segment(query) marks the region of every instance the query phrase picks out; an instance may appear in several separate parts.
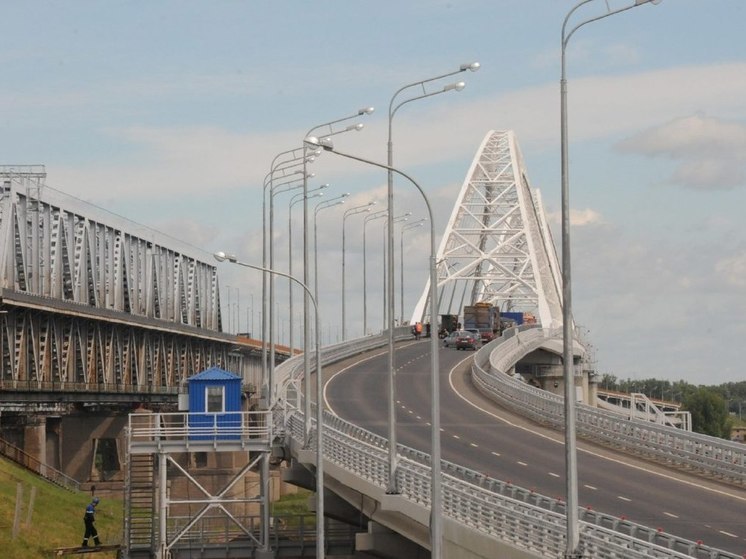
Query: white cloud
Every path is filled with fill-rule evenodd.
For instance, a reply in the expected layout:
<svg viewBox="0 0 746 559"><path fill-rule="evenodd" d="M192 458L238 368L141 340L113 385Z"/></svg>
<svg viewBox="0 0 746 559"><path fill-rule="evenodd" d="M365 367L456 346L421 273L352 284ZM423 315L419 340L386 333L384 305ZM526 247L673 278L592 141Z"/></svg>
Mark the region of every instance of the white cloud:
<svg viewBox="0 0 746 559"><path fill-rule="evenodd" d="M572 226L580 226L599 225L604 223L603 218L599 212L590 208L583 209L570 209L570 222ZM561 212L547 212L547 220L552 224L561 224Z"/></svg>
<svg viewBox="0 0 746 559"><path fill-rule="evenodd" d="M746 252L742 252L741 254L735 255L718 260L715 265L715 269L717 276L730 285L737 287L746 287Z"/></svg>
<svg viewBox="0 0 746 559"><path fill-rule="evenodd" d="M666 157L678 163L668 183L696 189L728 189L746 184L746 124L736 121L731 121L698 115L679 118L639 133L619 143L617 148L623 152L644 155L650 157Z"/></svg>

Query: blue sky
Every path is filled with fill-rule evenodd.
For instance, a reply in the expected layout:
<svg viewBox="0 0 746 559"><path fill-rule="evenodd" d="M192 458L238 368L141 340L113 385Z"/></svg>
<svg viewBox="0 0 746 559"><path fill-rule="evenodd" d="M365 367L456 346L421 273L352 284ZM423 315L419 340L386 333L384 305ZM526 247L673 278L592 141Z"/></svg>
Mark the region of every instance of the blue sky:
<svg viewBox="0 0 746 559"><path fill-rule="evenodd" d="M208 250L223 250L260 262L261 183L275 154L298 145L309 128L372 104L378 110L364 120L365 130L335 137L338 148L380 161L386 160L386 108L392 93L405 84L449 71L464 62L480 61L481 71L458 76L468 82L464 90L413 103L396 115L394 136L395 162L426 187L436 212L436 226L442 230L477 147L488 130L513 129L518 136L532 185L541 190L547 212L557 226L560 184L559 147L560 26L573 2L555 0L361 1L66 1L28 1L4 5L4 31L0 38L1 164L46 164L48 185ZM746 225L746 45L742 33L746 4L741 0L662 0L589 25L574 35L568 50L574 311L577 322L589 330L600 370L625 378L657 377L708 384L746 379L740 344L746 336ZM325 339L339 337L341 209L329 209L319 223L320 286ZM313 164L316 184L331 183L328 196L351 192L349 207L384 197L385 174L326 154ZM260 288L255 274L223 265L220 269L223 286L231 285L233 326L257 331ZM426 231L407 234L405 304L413 307L426 280ZM348 326L353 333L361 332L360 288L361 228L348 222L349 277ZM425 212L414 193L397 193L397 207L423 218ZM370 288L371 322L380 321L380 283ZM596 0L579 12L581 18L601 13L607 1ZM370 261L381 257L380 247L370 244ZM287 198L277 217L287 223ZM612 8L633 0L607 0ZM287 340L287 319L279 327Z"/></svg>

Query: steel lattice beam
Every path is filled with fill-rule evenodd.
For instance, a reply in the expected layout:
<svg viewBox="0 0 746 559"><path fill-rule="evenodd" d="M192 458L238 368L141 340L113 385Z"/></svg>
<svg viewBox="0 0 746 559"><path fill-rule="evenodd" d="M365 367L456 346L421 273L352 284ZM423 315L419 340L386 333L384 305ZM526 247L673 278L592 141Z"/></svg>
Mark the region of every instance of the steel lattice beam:
<svg viewBox="0 0 746 559"><path fill-rule="evenodd" d="M535 314L545 327L555 327L561 324L561 276L555 249L542 207L539 192L531 190L518 144L512 131L490 131L483 140L466 176L437 252L438 306L440 314L459 314L463 306L488 301L502 310L530 312ZM429 281L413 313L412 322L429 319Z"/></svg>

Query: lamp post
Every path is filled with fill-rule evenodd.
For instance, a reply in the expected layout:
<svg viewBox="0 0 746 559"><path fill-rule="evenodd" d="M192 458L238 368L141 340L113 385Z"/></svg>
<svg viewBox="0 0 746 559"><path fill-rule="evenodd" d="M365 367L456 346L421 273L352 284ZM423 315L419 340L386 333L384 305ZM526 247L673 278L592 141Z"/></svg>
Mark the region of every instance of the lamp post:
<svg viewBox="0 0 746 559"><path fill-rule="evenodd" d="M323 478L324 474L323 461L323 394L322 363L321 359L319 334L320 330L320 320L318 304L311 294L307 285L289 274L239 261L236 256L222 252L218 252L213 255L219 262L228 261L237 265L256 270L273 275L277 275L287 278L302 287L307 297L313 304L315 311L316 339L315 355L316 363L316 396L317 400L316 417L317 428L316 469L316 557L323 559L325 555L324 544L324 519ZM268 549L269 541L269 508L266 502L264 507L263 538L264 545ZM269 470L267 461L265 460L266 467L265 486L265 497L268 497L268 478ZM306 376L305 383L310 385L310 379Z"/></svg>
<svg viewBox="0 0 746 559"><path fill-rule="evenodd" d="M275 304L275 281L274 276L270 273L269 282L269 371L266 394L267 408L271 407L274 395L273 392L273 383L275 364L275 314L278 309ZM308 179L314 176L314 173L306 173L302 171L303 179L291 179L273 185L270 179L270 186L269 233L269 269L274 269L274 195L292 190L302 187ZM302 158L305 165L306 158Z"/></svg>
<svg viewBox="0 0 746 559"><path fill-rule="evenodd" d="M566 48L570 38L582 26L648 3L658 4L660 0L635 0L629 5L612 10L607 7L607 12L580 22L568 31L568 21L578 8L596 0L583 0L575 5L566 15L562 24L561 45L560 117L561 137L561 205L562 225L561 229L562 243L562 303L563 325L563 366L565 421L566 497L566 558L581 557L577 550L579 543L576 433L575 419L575 385L572 346L573 342L571 285L569 181L567 108Z"/></svg>
<svg viewBox="0 0 746 559"><path fill-rule="evenodd" d="M388 261L386 289L388 296L388 356L389 402L388 418L389 430L389 469L387 493L399 493L396 483L396 469L397 465L396 446L396 414L394 350L394 233L393 221L388 223ZM403 105L410 102L453 90L460 91L466 86L464 82L447 85L439 91L428 93L425 88L425 84L445 78L468 70L477 71L480 67L479 63L475 62L470 64L462 64L457 70L408 84L398 89L391 98L388 111L387 172L387 208L390 216L394 216L393 183L393 155L392 126L393 118L399 108ZM411 88L420 86L423 93L404 100L395 105L398 96L403 92Z"/></svg>
<svg viewBox="0 0 746 559"><path fill-rule="evenodd" d="M385 221L383 231L383 295L384 293L383 300L383 330L386 330L388 324L394 324L394 322L389 323L387 319L388 314L387 295L386 284L387 286L388 268L387 259L388 221L388 217ZM406 222L412 214L412 212L407 212L394 218L394 224ZM393 274L391 276L393 279Z"/></svg>
<svg viewBox="0 0 746 559"><path fill-rule="evenodd" d="M364 127L361 123L348 126L341 130L334 131L334 125L361 116L368 115L374 112L374 107L366 107L359 110L353 114L312 127L306 134L307 136L323 129L329 129L323 136L325 137L349 131L359 131ZM307 199L308 187L306 179L303 185L304 200L303 207L303 281L307 286L309 282L309 265L308 256L309 250L308 227L308 216L309 216ZM303 328L304 332L304 370L307 379L310 372L310 363L308 355L308 348L310 344L310 334L308 321L309 309L309 294L305 294L304 299ZM310 437L310 385L306 382L305 391L305 410L304 417L306 438L305 436L304 446L308 445ZM304 141L304 154L309 150L308 144ZM319 148L312 148L313 153ZM304 172L306 167L304 161Z"/></svg>
<svg viewBox="0 0 746 559"><path fill-rule="evenodd" d="M278 179L306 172L305 164L315 156L321 153L320 149L309 151L305 144L300 147L282 152L275 156L270 167L270 171L265 177L263 183L262 228L262 266L267 268L268 264L267 235L267 200L268 190L273 184L276 174ZM271 326L273 314L267 297L269 273L262 273L262 305L260 309L260 314L262 349L262 381L265 387L271 386L271 378L273 374L273 366L268 368L267 343L267 325ZM270 343L269 345L274 360L273 329L269 327ZM304 165L303 169L296 169L301 159ZM273 293L270 293L270 299L273 299ZM266 312L269 305L270 313ZM269 397L269 388L266 393Z"/></svg>
<svg viewBox="0 0 746 559"><path fill-rule="evenodd" d="M299 202L303 201L304 197L303 191L294 195L289 202L288 219L288 244L289 274L293 276L292 236L292 210L294 205ZM291 358L294 354L294 326L293 321L294 313L293 298L292 281L288 280L289 302L289 311L290 315L289 326L290 331L289 342L289 351ZM321 197L325 193L322 191L330 185L326 183L314 189L309 190L307 197L312 198Z"/></svg>
<svg viewBox="0 0 746 559"><path fill-rule="evenodd" d="M430 532L431 544L431 557L435 559L442 559L442 501L441 468L440 425L439 352L438 337L431 334L430 340L431 360L431 494ZM426 205L430 222L430 260L429 265L430 279L431 316L437 316L437 286L436 263L435 232L433 215L430 203L424 191L416 181L404 172L393 167L356 156L334 150L333 145L330 140L322 141L314 137L308 137L305 141L312 145L320 145L323 149L344 157L391 171L405 178L413 184L421 194Z"/></svg>
<svg viewBox="0 0 746 559"><path fill-rule="evenodd" d="M321 202L316 205L314 209L313 221L314 241L314 295L317 302L319 302L318 283L318 256L317 233L317 216L320 211L339 205L344 204L345 198L349 196L349 193L344 193L341 195Z"/></svg>
<svg viewBox="0 0 746 559"><path fill-rule="evenodd" d="M342 226L342 341L346 341L346 285L345 252L346 245L345 234L345 225L348 217L362 213L369 213L376 202L372 201L367 204L362 205L351 208L345 211L343 215Z"/></svg>
<svg viewBox="0 0 746 559"><path fill-rule="evenodd" d="M404 256L403 240L405 231L420 227L421 227L427 219L423 218L418 221L410 224L405 225L401 228L400 235L400 324L404 323L404 261L403 254ZM432 317L431 320L431 337L433 334L433 330Z"/></svg>
<svg viewBox="0 0 746 559"><path fill-rule="evenodd" d="M366 240L367 230L367 223L373 220L382 218L388 216L388 210L382 210L365 217L363 228L363 309L363 336L368 335L367 322L367 261L366 250L367 244Z"/></svg>

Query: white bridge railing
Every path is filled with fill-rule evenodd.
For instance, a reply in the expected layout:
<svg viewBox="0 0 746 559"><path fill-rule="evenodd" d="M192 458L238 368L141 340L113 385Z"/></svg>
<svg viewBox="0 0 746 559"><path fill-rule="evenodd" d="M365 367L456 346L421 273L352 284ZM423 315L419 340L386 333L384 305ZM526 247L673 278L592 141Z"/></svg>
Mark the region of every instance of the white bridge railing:
<svg viewBox="0 0 746 559"><path fill-rule="evenodd" d="M578 436L662 462L669 466L692 470L743 486L746 482L746 445L645 421L629 420L611 412L578 403L576 410L576 428ZM521 332L510 338L502 338L480 350L475 357L472 374L475 385L489 397L502 405L534 420L560 429L564 428L564 402L562 397L526 384L506 373L510 368L504 356L509 355L516 361L548 339L562 337L560 332L536 328Z"/></svg>
<svg viewBox="0 0 746 559"><path fill-rule="evenodd" d="M564 503L451 463L443 461L443 514L458 523L542 557L560 557L565 551L565 524ZM607 515L580 509L580 547L584 556L602 559L671 558L742 559L736 555ZM387 440L330 414L324 413L324 460L355 475L380 491L387 487L388 457ZM284 433L299 445L304 442L303 418L299 387L303 364L302 357L289 360L277 368L278 384L282 383L281 399L275 409L275 431ZM474 367L485 390L500 392L500 381L507 381L512 395L522 398L522 410L529 408L529 416L546 423L557 413L556 403L541 398L544 393L505 375L488 372L482 368L494 349L512 350L517 357L521 353L509 344L502 347L503 340L478 353L479 364ZM397 471L397 486L401 489L403 498L426 509L430 506L430 460L428 454L399 445L400 462ZM331 363L358 353L384 346L387 340L382 336L373 336L326 348L322 353L323 364ZM516 340L512 344L523 344L526 340ZM317 440L313 437L312 448Z"/></svg>

